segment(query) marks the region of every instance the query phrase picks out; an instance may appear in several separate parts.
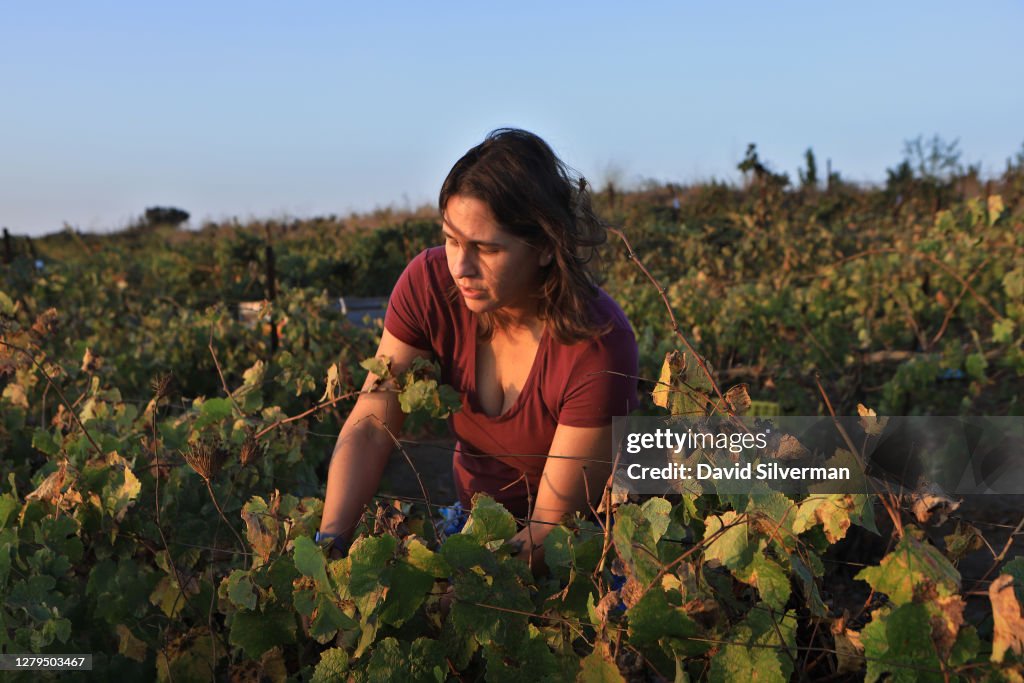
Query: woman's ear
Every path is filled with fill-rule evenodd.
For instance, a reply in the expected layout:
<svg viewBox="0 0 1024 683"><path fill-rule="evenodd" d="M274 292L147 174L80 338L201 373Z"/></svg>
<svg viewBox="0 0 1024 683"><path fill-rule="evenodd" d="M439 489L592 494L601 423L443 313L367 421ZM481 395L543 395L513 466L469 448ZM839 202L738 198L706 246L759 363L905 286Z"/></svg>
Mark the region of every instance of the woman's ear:
<svg viewBox="0 0 1024 683"><path fill-rule="evenodd" d="M540 263L541 267L547 267L552 263L553 259L553 251L549 249L545 249L541 254L540 259Z"/></svg>

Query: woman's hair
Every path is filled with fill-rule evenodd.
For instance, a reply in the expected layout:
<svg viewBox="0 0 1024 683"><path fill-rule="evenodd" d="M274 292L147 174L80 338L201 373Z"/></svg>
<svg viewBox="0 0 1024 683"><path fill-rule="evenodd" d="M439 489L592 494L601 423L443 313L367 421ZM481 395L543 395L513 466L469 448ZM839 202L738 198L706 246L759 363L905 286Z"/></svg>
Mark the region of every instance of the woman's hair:
<svg viewBox="0 0 1024 683"><path fill-rule="evenodd" d="M538 316L547 322L554 337L567 344L599 336L609 329L609 322L592 319L591 304L598 291L590 265L596 248L606 241L605 227L593 211L585 179L567 167L540 137L520 129L503 128L492 131L483 142L469 150L451 169L440 190L438 206L443 216L450 198L456 195L480 200L487 205L502 229L536 247L550 249L553 255L551 264L544 268L545 278L538 295ZM484 313L478 327L484 339L491 336L497 323L493 315Z"/></svg>

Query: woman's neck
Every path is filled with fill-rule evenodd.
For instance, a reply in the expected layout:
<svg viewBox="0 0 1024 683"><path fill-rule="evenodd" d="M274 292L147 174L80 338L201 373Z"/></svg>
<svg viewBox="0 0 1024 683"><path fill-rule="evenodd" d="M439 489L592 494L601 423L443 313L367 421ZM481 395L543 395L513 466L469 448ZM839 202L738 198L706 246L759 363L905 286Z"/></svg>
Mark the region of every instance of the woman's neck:
<svg viewBox="0 0 1024 683"><path fill-rule="evenodd" d="M528 336L538 341L543 334L545 322L535 315L528 316L524 315L510 315L504 311L488 313L489 330L492 337L499 334L511 341L518 340Z"/></svg>

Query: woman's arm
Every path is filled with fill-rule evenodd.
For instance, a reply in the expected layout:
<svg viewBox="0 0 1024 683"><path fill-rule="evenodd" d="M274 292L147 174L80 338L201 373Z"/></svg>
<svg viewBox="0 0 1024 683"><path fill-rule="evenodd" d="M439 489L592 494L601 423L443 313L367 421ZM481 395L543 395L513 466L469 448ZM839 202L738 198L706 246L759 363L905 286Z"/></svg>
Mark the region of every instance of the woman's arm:
<svg viewBox="0 0 1024 683"><path fill-rule="evenodd" d="M324 508L320 529L321 533L349 538L363 510L376 492L389 457L394 448L393 434L397 436L405 419L391 381L385 382L380 387L383 391L370 391L379 378L371 372L363 386L363 392L345 422L335 445L329 469ZM404 343L385 330L376 355L390 357L392 374L396 376L408 369L415 357L430 358L430 353Z"/></svg>
<svg viewBox="0 0 1024 683"><path fill-rule="evenodd" d="M600 427L574 427L558 424L549 452L549 457L545 465L538 491L533 492L534 504L530 524L513 537L512 543L522 543L521 556L530 560L535 569L543 566L543 540L553 528L577 511L587 515L591 506L597 506L611 472L612 460L612 426Z"/></svg>

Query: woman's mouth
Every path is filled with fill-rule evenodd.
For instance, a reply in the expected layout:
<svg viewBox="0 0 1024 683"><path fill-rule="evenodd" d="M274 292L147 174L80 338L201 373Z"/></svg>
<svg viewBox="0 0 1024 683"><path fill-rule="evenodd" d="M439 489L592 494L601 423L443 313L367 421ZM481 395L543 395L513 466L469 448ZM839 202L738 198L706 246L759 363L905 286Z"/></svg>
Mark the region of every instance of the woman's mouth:
<svg viewBox="0 0 1024 683"><path fill-rule="evenodd" d="M460 286L459 289L463 296L468 299L481 299L486 297L486 293L485 290L479 289L475 289L467 288Z"/></svg>

